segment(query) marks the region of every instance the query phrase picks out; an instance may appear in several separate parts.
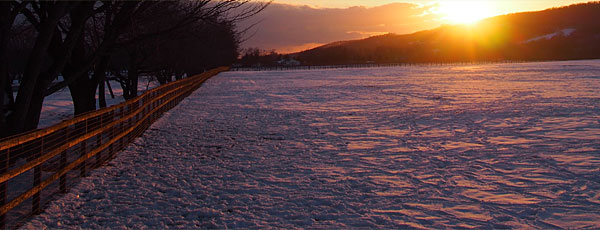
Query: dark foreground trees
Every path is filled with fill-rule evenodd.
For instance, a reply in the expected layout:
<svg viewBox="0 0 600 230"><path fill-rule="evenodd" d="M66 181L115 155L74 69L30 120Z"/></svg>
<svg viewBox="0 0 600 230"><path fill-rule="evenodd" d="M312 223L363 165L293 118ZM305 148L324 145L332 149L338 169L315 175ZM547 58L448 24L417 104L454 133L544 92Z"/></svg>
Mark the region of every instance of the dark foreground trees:
<svg viewBox="0 0 600 230"><path fill-rule="evenodd" d="M114 73L123 87L125 99L137 96L137 82L140 74L153 75L163 83L217 66L230 64L237 56L238 34L234 26L235 22L260 12L269 3L254 3L246 0L232 1L201 0L196 1L0 1L0 138L37 128L44 97L66 87L70 90L74 104L75 115L96 109L95 94L99 92L100 106L106 106L103 97L107 73ZM13 95L12 83L17 78L19 83L17 94Z"/></svg>

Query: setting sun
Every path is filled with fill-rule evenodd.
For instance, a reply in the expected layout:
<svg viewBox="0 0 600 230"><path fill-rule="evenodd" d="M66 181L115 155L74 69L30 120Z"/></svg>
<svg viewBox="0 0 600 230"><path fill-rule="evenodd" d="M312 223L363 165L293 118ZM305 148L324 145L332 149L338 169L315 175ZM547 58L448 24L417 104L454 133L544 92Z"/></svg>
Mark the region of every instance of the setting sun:
<svg viewBox="0 0 600 230"><path fill-rule="evenodd" d="M440 1L436 13L440 14L445 22L455 24L471 24L476 22L487 17L493 16L493 8L490 2L486 1Z"/></svg>

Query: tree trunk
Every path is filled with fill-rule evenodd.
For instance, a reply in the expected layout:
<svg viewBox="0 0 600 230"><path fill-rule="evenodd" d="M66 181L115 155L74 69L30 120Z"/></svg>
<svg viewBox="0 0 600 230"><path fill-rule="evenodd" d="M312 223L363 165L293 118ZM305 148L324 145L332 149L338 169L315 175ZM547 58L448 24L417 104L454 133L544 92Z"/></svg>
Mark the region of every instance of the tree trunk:
<svg viewBox="0 0 600 230"><path fill-rule="evenodd" d="M160 72L156 74L156 78L160 85L163 85L168 83L169 81L168 77L167 79L167 74L164 73L164 72Z"/></svg>
<svg viewBox="0 0 600 230"><path fill-rule="evenodd" d="M95 80L85 76L80 76L82 77L77 77L77 80L68 86L70 91L74 106L74 115L78 115L87 112L92 111L96 109L95 96L96 88L97 84Z"/></svg>
<svg viewBox="0 0 600 230"><path fill-rule="evenodd" d="M46 74L42 74L41 78L38 82L32 96L32 100L31 100L29 105L28 112L25 118L24 130L27 131L36 129L39 123L39 119L40 117L43 104L44 96L44 91L49 85L50 81L47 77L47 72Z"/></svg>
<svg viewBox="0 0 600 230"><path fill-rule="evenodd" d="M41 23L39 33L31 53L30 54L20 87L16 99L14 112L8 118L8 135L12 135L33 129L30 118L39 116L40 111L35 111L31 112L30 109L37 107L38 101L43 101L44 92L36 93L36 90L42 89L42 86L46 86L40 78L47 54L48 49L55 32L55 29L59 20L66 12L68 2L56 2L51 8L45 20ZM38 122L34 122L36 126ZM31 115L28 113L34 113Z"/></svg>
<svg viewBox="0 0 600 230"><path fill-rule="evenodd" d="M177 71L175 74L175 79L177 80L181 80L183 77L184 73L182 72Z"/></svg>
<svg viewBox="0 0 600 230"><path fill-rule="evenodd" d="M105 83L107 83L106 78L106 72L108 68L109 60L109 56L106 56L101 59L99 64L97 66L94 73L94 77L97 82L98 88L98 100L99 108L104 108L108 105L106 104L105 89Z"/></svg>
<svg viewBox="0 0 600 230"><path fill-rule="evenodd" d="M11 5L15 2L9 1L1 1L0 4L0 138L5 137L11 134L7 121L8 121L7 115L14 105L13 91L12 86L12 78L10 77L8 63L9 58L8 53L8 44L10 39L12 26L17 15L28 3L22 2L15 5Z"/></svg>
<svg viewBox="0 0 600 230"><path fill-rule="evenodd" d="M131 63L130 64L128 70L127 80L126 78L125 82L127 82L124 86L123 91L123 95L126 101L134 98L137 96L138 92L138 83L139 73L136 65Z"/></svg>
<svg viewBox="0 0 600 230"><path fill-rule="evenodd" d="M5 98L8 97L8 94L12 95L12 89L9 91L5 90L12 87L5 87L12 85L9 81L7 61L7 47L10 34L10 29L14 21L10 19L10 2L0 2L0 131L0 138L5 136L5 130L7 130L6 123L6 109L8 103L5 103Z"/></svg>
<svg viewBox="0 0 600 230"><path fill-rule="evenodd" d="M134 98L138 96L138 84L139 74L137 70L134 70L134 72L130 74L129 78L131 82L130 92L130 96L132 96L130 99Z"/></svg>
<svg viewBox="0 0 600 230"><path fill-rule="evenodd" d="M4 99L8 97L10 92L10 97L12 97L12 90L10 86L10 82L8 82L9 78L7 73L5 73L5 68L1 67L0 68L0 75L1 73L0 80L0 130L1 130L0 134L0 138L4 137L5 135L5 130L7 130L6 123L6 112L8 108L9 104L9 100ZM0 65L4 65L3 62Z"/></svg>
<svg viewBox="0 0 600 230"><path fill-rule="evenodd" d="M73 81L68 86L73 101L74 109L74 115L78 115L87 112L96 110L96 101L95 96L99 81L97 78L99 73L105 71L100 69L104 68L105 70L108 61L107 58L103 58L97 66L97 69L92 77L89 76L89 67L87 71L81 71L82 68L87 66L88 60L86 55L86 51L84 39L78 39L74 44L72 52L70 56L70 60L69 64L65 66L63 73L65 80Z"/></svg>
<svg viewBox="0 0 600 230"><path fill-rule="evenodd" d="M98 83L98 104L99 108L106 108L107 106L105 92L105 81L102 81Z"/></svg>
<svg viewBox="0 0 600 230"><path fill-rule="evenodd" d="M78 115L86 112L96 110L95 100L95 96L97 84L96 81L88 76L89 71L85 71L82 73L77 72L74 70L80 67L85 58L85 49L83 40L79 40L72 54L70 64L66 66L63 75L65 79L75 79L72 83L68 85L73 102L74 110L74 115Z"/></svg>
<svg viewBox="0 0 600 230"><path fill-rule="evenodd" d="M107 86L112 99L114 99L115 98L114 93L110 84L110 82L108 78L106 80L106 86Z"/></svg>

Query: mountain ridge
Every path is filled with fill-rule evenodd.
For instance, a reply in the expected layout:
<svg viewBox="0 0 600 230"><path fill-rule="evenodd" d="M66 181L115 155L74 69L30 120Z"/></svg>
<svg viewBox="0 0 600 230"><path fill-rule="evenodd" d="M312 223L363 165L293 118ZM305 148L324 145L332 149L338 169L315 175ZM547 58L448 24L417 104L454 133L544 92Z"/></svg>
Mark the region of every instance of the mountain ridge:
<svg viewBox="0 0 600 230"><path fill-rule="evenodd" d="M546 10L514 13L484 19L474 25L443 25L437 28L408 34L394 34L390 33L357 40L341 41L331 43L311 49L291 54L306 65L350 64L357 63L429 62L488 61L515 60L525 61L532 60L556 60L600 58L600 2L589 2L560 7L550 8Z"/></svg>

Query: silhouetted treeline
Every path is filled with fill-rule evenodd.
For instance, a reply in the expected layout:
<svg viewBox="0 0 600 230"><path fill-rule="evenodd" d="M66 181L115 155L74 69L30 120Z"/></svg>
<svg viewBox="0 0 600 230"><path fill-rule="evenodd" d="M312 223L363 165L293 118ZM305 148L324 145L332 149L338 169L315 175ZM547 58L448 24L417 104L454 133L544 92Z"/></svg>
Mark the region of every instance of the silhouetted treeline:
<svg viewBox="0 0 600 230"><path fill-rule="evenodd" d="M261 50L258 48L248 48L243 50L239 59L236 63L237 67L266 67L283 66L290 65L294 64L292 55L278 53L274 50L269 51Z"/></svg>
<svg viewBox="0 0 600 230"><path fill-rule="evenodd" d="M499 16L484 20L474 26L452 26L446 25L436 29L405 35L388 34L355 41L337 42L298 53L293 55L304 65L328 65L374 63L399 63L444 62L497 61L515 60L516 61L581 59L600 58L600 3L593 2L535 12L519 13Z"/></svg>
<svg viewBox="0 0 600 230"><path fill-rule="evenodd" d="M66 87L70 90L74 105L75 115L96 109L96 92L99 97L99 107L107 106L104 97L104 86L110 75L122 85L125 99L131 99L137 95L137 82L141 75L154 76L162 83L201 72L214 67L231 64L238 56L239 35L234 26L235 22L251 16L265 8L270 3L253 3L249 1L217 1L213 0L183 1L34 1L13 0L0 2L0 137L21 133L37 127L44 98ZM16 96L12 88L15 80L19 81Z"/></svg>

